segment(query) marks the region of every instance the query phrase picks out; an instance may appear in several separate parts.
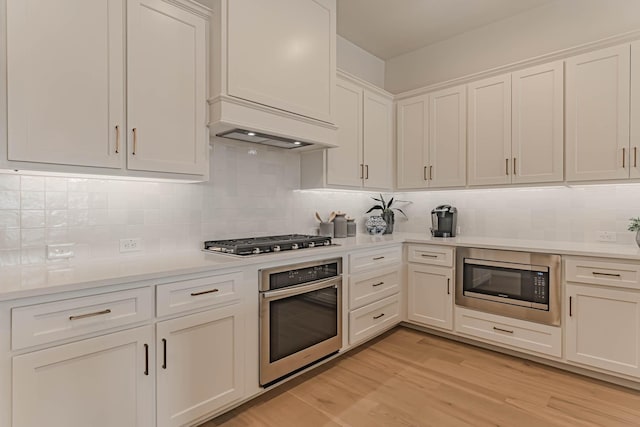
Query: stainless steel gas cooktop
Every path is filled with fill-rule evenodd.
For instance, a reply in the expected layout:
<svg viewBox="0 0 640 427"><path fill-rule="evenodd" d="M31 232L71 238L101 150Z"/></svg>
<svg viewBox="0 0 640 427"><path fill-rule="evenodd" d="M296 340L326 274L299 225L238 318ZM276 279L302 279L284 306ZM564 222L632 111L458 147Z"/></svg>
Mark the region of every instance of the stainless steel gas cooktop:
<svg viewBox="0 0 640 427"><path fill-rule="evenodd" d="M244 256L268 253L328 246L332 245L332 241L330 237L296 234L289 235L269 236L261 237L233 239L226 240L210 241L204 241L204 250L219 253Z"/></svg>

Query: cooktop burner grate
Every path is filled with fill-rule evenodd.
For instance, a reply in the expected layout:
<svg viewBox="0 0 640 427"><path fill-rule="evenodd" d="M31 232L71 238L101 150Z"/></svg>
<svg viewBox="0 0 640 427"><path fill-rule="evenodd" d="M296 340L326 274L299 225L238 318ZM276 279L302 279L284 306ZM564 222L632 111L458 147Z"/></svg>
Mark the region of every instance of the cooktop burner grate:
<svg viewBox="0 0 640 427"><path fill-rule="evenodd" d="M204 241L204 250L220 253L246 256L265 253L276 252L326 246L333 245L330 237L296 234L288 235L269 236L250 238L245 238L211 241Z"/></svg>

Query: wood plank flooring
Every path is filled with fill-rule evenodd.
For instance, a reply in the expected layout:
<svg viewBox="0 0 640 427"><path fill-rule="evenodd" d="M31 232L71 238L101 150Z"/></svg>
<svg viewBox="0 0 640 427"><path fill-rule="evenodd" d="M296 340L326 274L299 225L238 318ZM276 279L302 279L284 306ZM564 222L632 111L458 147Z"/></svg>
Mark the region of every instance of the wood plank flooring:
<svg viewBox="0 0 640 427"><path fill-rule="evenodd" d="M448 340L405 328L399 327L377 339L234 410L202 425L201 427L290 427L350 426L357 427L408 426L572 426L640 426L640 392L620 387L524 360Z"/></svg>

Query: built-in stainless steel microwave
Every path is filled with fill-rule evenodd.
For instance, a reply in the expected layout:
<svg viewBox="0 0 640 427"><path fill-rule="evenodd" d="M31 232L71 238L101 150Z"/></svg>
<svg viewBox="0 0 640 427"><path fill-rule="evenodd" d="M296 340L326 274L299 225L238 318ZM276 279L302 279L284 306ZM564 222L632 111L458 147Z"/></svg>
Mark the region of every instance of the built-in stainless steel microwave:
<svg viewBox="0 0 640 427"><path fill-rule="evenodd" d="M560 289L560 275L561 257L557 255L471 248L458 248L457 253L456 304L462 306L499 315L552 325L560 325L561 312Z"/></svg>

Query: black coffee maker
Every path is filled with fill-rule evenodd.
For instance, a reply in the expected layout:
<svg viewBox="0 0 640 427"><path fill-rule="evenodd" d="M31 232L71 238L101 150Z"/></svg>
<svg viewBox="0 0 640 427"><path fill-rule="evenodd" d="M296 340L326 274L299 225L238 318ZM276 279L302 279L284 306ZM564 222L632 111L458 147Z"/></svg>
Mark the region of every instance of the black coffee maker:
<svg viewBox="0 0 640 427"><path fill-rule="evenodd" d="M431 212L432 223L431 234L435 237L455 237L457 224L457 209L449 205L441 205L434 208Z"/></svg>

